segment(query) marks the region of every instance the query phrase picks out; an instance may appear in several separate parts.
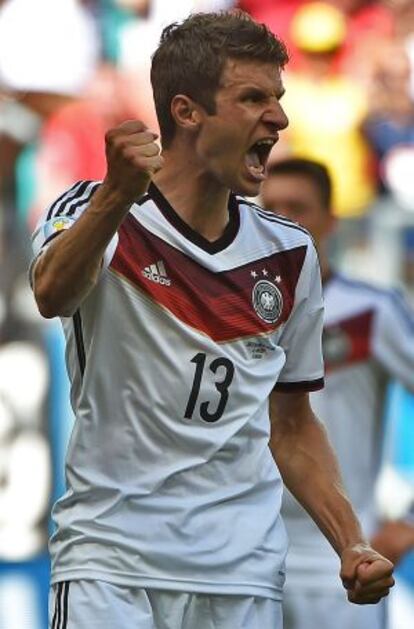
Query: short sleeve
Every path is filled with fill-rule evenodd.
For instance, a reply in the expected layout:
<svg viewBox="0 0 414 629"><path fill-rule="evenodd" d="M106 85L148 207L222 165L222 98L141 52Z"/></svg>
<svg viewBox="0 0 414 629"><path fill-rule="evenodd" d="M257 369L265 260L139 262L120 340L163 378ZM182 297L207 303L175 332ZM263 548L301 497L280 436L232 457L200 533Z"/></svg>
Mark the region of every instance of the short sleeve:
<svg viewBox="0 0 414 629"><path fill-rule="evenodd" d="M387 373L399 381L409 389L414 392L414 313L403 295L398 291L390 291L382 296L376 315L373 333L372 347L373 355Z"/></svg>
<svg viewBox="0 0 414 629"><path fill-rule="evenodd" d="M315 391L324 387L324 373L322 351L322 336L324 311L319 263L313 243L309 240L308 249L296 290L295 305L280 338L279 343L286 355L286 361L275 387L275 391Z"/></svg>
<svg viewBox="0 0 414 629"><path fill-rule="evenodd" d="M39 219L32 237L32 245L34 256L31 265L32 270L37 259L46 249L53 239L57 237L63 231L72 227L88 206L94 194L99 187L100 182L92 181L79 181L67 190L55 201L51 204ZM107 268L112 258L115 251L118 239L116 234L107 247L104 257L103 268Z"/></svg>

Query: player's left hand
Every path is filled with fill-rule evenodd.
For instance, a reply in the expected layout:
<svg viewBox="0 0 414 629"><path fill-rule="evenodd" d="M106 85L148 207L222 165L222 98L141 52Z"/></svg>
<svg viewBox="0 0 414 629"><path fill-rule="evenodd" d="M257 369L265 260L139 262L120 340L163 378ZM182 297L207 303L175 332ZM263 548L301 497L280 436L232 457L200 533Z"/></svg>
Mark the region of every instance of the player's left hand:
<svg viewBox="0 0 414 629"><path fill-rule="evenodd" d="M344 586L347 591L348 600L353 603L358 604L373 604L377 603L384 597L388 595L390 589L395 584L392 575L394 567L391 562L365 543L361 543L346 548L343 552L341 558L341 570L340 575Z"/></svg>

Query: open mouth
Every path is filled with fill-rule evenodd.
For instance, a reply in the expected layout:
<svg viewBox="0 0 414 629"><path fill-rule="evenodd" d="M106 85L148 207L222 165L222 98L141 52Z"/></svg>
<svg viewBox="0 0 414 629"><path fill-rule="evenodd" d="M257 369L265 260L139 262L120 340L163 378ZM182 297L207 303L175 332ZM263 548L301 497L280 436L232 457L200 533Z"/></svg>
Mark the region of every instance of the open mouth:
<svg viewBox="0 0 414 629"><path fill-rule="evenodd" d="M266 164L270 153L276 141L274 138L264 138L254 143L246 153L245 160L246 167L253 178L259 181L264 181L266 174Z"/></svg>

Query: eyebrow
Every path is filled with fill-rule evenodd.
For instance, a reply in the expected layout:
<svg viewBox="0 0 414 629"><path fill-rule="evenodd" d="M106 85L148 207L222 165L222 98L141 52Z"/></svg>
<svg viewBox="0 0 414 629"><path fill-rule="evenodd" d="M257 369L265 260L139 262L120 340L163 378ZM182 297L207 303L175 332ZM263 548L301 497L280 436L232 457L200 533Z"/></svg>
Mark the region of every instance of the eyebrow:
<svg viewBox="0 0 414 629"><path fill-rule="evenodd" d="M269 90L265 88L254 85L248 85L246 84L240 88L240 91L243 92L253 91L260 92L267 95L269 94L271 95L275 95L278 100L280 100L284 95L286 91L287 90L283 87L282 87L273 91L274 90Z"/></svg>

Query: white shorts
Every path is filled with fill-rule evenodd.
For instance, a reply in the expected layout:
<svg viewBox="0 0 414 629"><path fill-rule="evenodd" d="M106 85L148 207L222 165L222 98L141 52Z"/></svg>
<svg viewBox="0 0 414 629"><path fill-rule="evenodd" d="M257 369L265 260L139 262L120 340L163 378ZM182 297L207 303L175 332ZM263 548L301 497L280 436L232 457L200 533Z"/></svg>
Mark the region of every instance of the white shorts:
<svg viewBox="0 0 414 629"><path fill-rule="evenodd" d="M345 590L319 593L315 591L292 588L287 588L284 593L283 610L285 629L387 629L387 605L384 599L377 604L371 605L358 605L350 603L347 599Z"/></svg>
<svg viewBox="0 0 414 629"><path fill-rule="evenodd" d="M125 587L102 581L92 581L81 580L59 583L51 587L49 606L49 629L283 629L281 603L272 599L244 596L214 595Z"/></svg>

